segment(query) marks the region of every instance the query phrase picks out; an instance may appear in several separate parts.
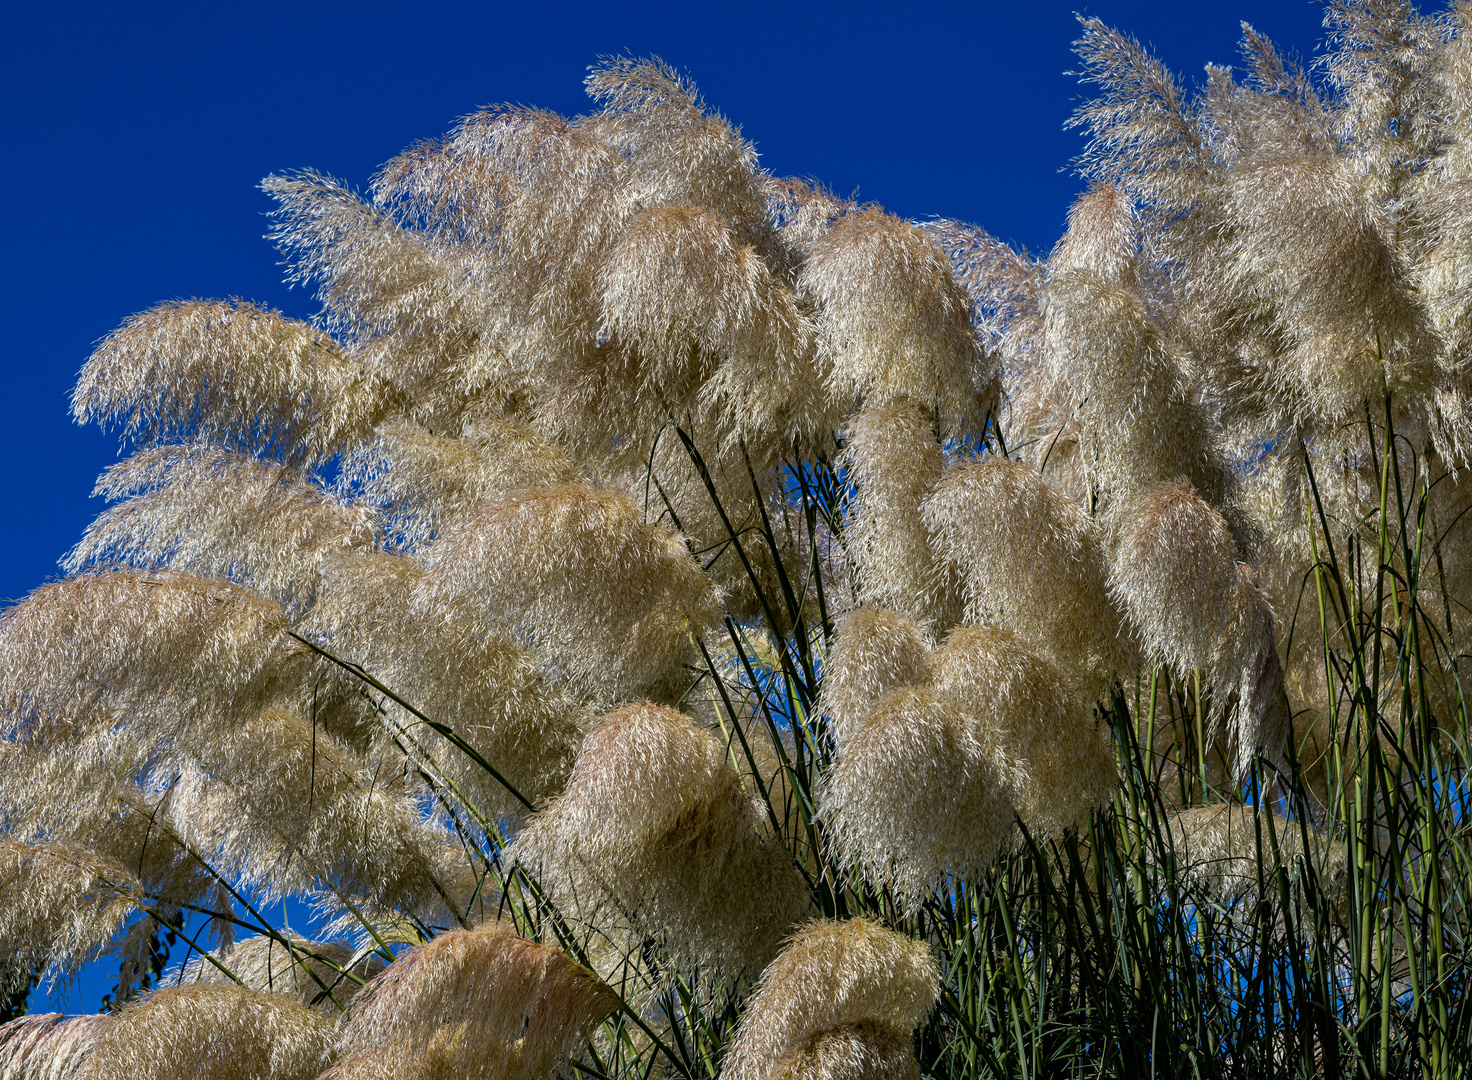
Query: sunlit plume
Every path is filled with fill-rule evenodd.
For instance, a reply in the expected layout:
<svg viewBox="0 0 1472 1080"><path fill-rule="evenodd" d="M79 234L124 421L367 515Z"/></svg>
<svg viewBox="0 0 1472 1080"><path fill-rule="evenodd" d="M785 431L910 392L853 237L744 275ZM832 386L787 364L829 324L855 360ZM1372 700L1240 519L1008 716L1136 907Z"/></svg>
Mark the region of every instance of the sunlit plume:
<svg viewBox="0 0 1472 1080"><path fill-rule="evenodd" d="M354 1000L352 1015L339 1026L338 1047L343 1056L324 1076L337 1080L377 1077L431 1078L492 1075L510 1080L541 1080L586 1039L590 1028L619 1007L619 999L588 970L573 963L558 951L520 938L503 926L492 926L477 930L447 933L406 953L368 983Z"/></svg>
<svg viewBox="0 0 1472 1080"><path fill-rule="evenodd" d="M852 1075L845 1066L868 1066L858 1075L885 1080L906 1080L918 1074L909 1034L930 1009L938 993L939 972L929 947L864 919L814 922L795 935L764 973L726 1055L724 1073L728 1080L829 1080Z"/></svg>
<svg viewBox="0 0 1472 1080"><path fill-rule="evenodd" d="M677 712L648 703L634 703L604 717L587 736L565 790L534 818L509 850L509 857L526 865L567 916L574 916L608 934L613 927L661 939L675 963L688 970L698 966L725 976L753 975L768 959L805 904L802 883L786 851L760 834L761 822L721 740Z"/></svg>

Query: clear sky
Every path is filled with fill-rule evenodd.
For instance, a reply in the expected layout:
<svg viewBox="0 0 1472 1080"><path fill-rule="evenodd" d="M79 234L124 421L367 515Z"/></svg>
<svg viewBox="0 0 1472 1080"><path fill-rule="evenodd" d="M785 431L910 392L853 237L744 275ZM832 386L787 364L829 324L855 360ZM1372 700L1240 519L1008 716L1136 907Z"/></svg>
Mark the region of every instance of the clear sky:
<svg viewBox="0 0 1472 1080"><path fill-rule="evenodd" d="M47 578L101 505L87 497L96 476L118 454L117 438L70 424L66 395L92 344L129 314L169 298L241 296L308 318L316 308L309 294L285 289L262 215L271 203L255 186L269 172L311 165L361 187L376 166L416 139L437 135L476 106L510 100L576 114L589 106L580 86L587 66L608 53L657 54L694 77L709 103L740 124L774 174L810 176L904 215L961 217L1037 252L1051 248L1080 182L1067 168L1083 141L1064 127L1081 89L1070 75L1077 9L1135 34L1192 83L1207 62L1234 63L1242 19L1307 58L1320 40L1321 8L1304 0L1213 0L1209 3L1042 0L847 5L757 1L667 3L461 3L443 0L205 4L17 0L0 17L0 124L8 163L0 171L7 220L0 234L0 362L6 401L0 436L0 598L16 599Z"/></svg>

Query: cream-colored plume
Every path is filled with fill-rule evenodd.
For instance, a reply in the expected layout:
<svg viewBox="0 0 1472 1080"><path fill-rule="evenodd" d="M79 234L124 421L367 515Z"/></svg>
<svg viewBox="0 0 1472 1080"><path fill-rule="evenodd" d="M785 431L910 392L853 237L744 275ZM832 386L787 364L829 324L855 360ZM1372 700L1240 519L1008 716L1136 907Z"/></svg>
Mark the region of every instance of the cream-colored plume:
<svg viewBox="0 0 1472 1080"><path fill-rule="evenodd" d="M425 555L429 571L418 597L429 609L462 602L475 607L490 626L525 635L577 689L611 703L643 694L676 699L689 684L682 665L690 656L689 639L717 621L718 597L678 535L666 528L646 523L638 504L623 494L574 484L541 489L523 489L487 506L465 526L445 534Z"/></svg>
<svg viewBox="0 0 1472 1080"><path fill-rule="evenodd" d="M543 1080L585 1040L593 1027L621 1007L618 997L592 973L555 950L520 938L501 925L449 933L405 953L369 983L354 1001L352 1016L341 1027L338 1044L344 1056L322 1079L342 1080L392 1077L404 1080L443 1080L472 1076L492 1076L505 1080Z"/></svg>
<svg viewBox="0 0 1472 1080"><path fill-rule="evenodd" d="M1122 515L1119 530L1119 542L1112 561L1110 587L1148 646L1183 671L1210 669L1227 624L1238 582L1235 545L1225 518L1183 481L1159 484L1145 491Z"/></svg>
<svg viewBox="0 0 1472 1080"><path fill-rule="evenodd" d="M1067 387L1077 421L1084 470L1104 500L1125 499L1145 485L1186 475L1214 500L1227 496L1231 482L1215 446L1215 424L1188 381L1175 345L1141 292L1136 221L1126 195L1107 184L1084 194L1070 210L1069 229L1050 258L1042 340L1043 351L1056 386Z"/></svg>
<svg viewBox="0 0 1472 1080"><path fill-rule="evenodd" d="M686 970L700 968L724 978L756 973L807 903L802 881L783 847L760 835L761 822L722 741L674 710L640 701L605 716L586 737L565 791L531 820L509 850L507 858L525 865L562 911L624 944L619 935L629 934L629 949L637 949L640 937L658 938L675 962Z"/></svg>
<svg viewBox="0 0 1472 1080"><path fill-rule="evenodd" d="M1390 237L1394 227L1365 189L1365 179L1352 164L1323 156L1290 156L1265 153L1236 167L1227 190L1227 213L1236 233L1227 283L1238 306L1253 312L1254 330L1268 340L1255 348L1243 383L1268 406L1292 421L1335 420L1390 391L1398 395L1422 391L1431 375L1431 360L1438 350L1423 310L1409 290L1409 274Z"/></svg>
<svg viewBox="0 0 1472 1080"><path fill-rule="evenodd" d="M96 957L126 922L146 904L136 874L114 860L77 845L52 843L30 845L0 838L0 991L13 990L12 982L23 982L37 969L48 979L71 977L84 963Z"/></svg>
<svg viewBox="0 0 1472 1080"><path fill-rule="evenodd" d="M1093 718L1051 665L1030 652L1014 634L998 626L960 627L950 635L934 659L934 687L991 736L1021 777L1017 813L1034 837L1057 836L1067 829L1085 829L1091 811L1107 804L1118 779L1107 725Z"/></svg>
<svg viewBox="0 0 1472 1080"><path fill-rule="evenodd" d="M1032 467L989 454L976 463L948 471L920 509L932 543L965 590L967 623L1001 622L1085 689L1096 690L1131 663L1131 642L1108 592L1107 574L1095 526L1083 509L1062 495Z"/></svg>
<svg viewBox="0 0 1472 1080"><path fill-rule="evenodd" d="M839 757L823 776L817 798L829 843L842 858L859 865L870 880L887 884L906 902L913 902L948 875L971 877L992 859L1013 834L1013 807L1022 799L1020 765L1006 754L997 733L946 696L929 689L903 687L881 697L854 732L845 737Z"/></svg>
<svg viewBox="0 0 1472 1080"><path fill-rule="evenodd" d="M200 1080L311 1080L322 1072L332 1058L334 1030L331 1018L281 995L228 986L192 985L159 990L126 1006L98 1027L75 1075L76 1080L114 1080L118 1077L194 1077Z"/></svg>
<svg viewBox="0 0 1472 1080"><path fill-rule="evenodd" d="M0 1080L71 1080L76 1074L79 1062L98 1030L109 1021L104 1015L67 1015L50 1013L25 1015L0 1025Z"/></svg>
<svg viewBox="0 0 1472 1080"><path fill-rule="evenodd" d="M231 583L169 571L102 570L83 574L41 587L0 616L0 696L12 720L47 715L76 721L88 715L117 726L133 745L156 747L184 730L217 730L254 713L273 699L296 690L313 665L288 637L282 607Z"/></svg>
<svg viewBox="0 0 1472 1080"><path fill-rule="evenodd" d="M935 559L919 507L943 475L944 457L929 414L917 403L909 400L867 407L848 419L842 465L855 489L846 532L847 551L858 573L860 602L899 611L943 630L959 619L960 598L944 566Z"/></svg>
<svg viewBox="0 0 1472 1080"><path fill-rule="evenodd" d="M502 631L478 631L470 613L454 602L416 603L416 593L428 590L424 569L411 559L376 553L339 560L326 569L317 601L304 625L338 656L357 663L435 723L448 725L530 802L539 803L561 789L591 714L548 677L539 658ZM415 754L425 754L479 813L492 819L517 817L525 807L479 764L392 702L384 702L379 732L408 732L401 742Z"/></svg>
<svg viewBox="0 0 1472 1080"><path fill-rule="evenodd" d="M1280 866L1293 881L1304 875L1304 861L1310 861L1321 889L1337 905L1345 899L1347 850L1343 842L1333 841L1314 825L1307 828L1309 847L1305 851L1302 824L1270 812L1256 813L1253 807L1219 804L1182 811L1169 820L1177 860L1199 887L1226 901L1276 894L1278 887L1276 876ZM1278 859L1273 855L1273 836L1276 836Z"/></svg>
<svg viewBox="0 0 1472 1080"><path fill-rule="evenodd" d="M416 790L391 771L362 760L298 715L269 708L256 717L188 748L189 756L179 763L165 818L193 850L213 852L212 864L270 898L315 887L325 878L342 893L369 901L378 909L402 908L439 921L463 915L468 896L448 896L439 865L444 837L438 826L424 824Z"/></svg>
<svg viewBox="0 0 1472 1080"><path fill-rule="evenodd" d="M881 697L898 687L927 685L931 678L933 644L923 627L908 615L872 607L860 607L842 617L823 669L821 709L827 716L840 755L849 739L860 731L866 716Z"/></svg>
<svg viewBox="0 0 1472 1080"><path fill-rule="evenodd" d="M763 974L755 993L749 998L736 1032L726 1052L722 1075L728 1080L834 1080L856 1076L881 1080L912 1080L918 1073L910 1034L925 1017L938 997L940 974L929 946L864 919L814 922L795 935Z"/></svg>
<svg viewBox="0 0 1472 1080"><path fill-rule="evenodd" d="M486 503L498 500L514 489L574 483L581 477L571 459L522 419L499 415L473 420L458 436L442 435L406 420L380 425L376 440L357 451L345 466L345 478L360 491L365 502L380 506L390 528L407 548L417 548L448 528L464 522Z"/></svg>
<svg viewBox="0 0 1472 1080"><path fill-rule="evenodd" d="M176 301L159 305L127 320L103 341L84 366L72 395L73 414L78 423L119 421L126 437L149 441L189 438L281 453L304 464L324 462L367 433L386 408L386 392L372 375L324 334L309 325L254 305L235 301Z"/></svg>
<svg viewBox="0 0 1472 1080"><path fill-rule="evenodd" d="M799 286L818 304L822 346L832 359L830 390L840 402L882 407L908 399L936 417L947 435L979 430L982 422L979 392L992 378L992 359L982 348L970 323L971 304L966 293L955 281L944 255L925 232L872 206L841 217L811 245Z"/></svg>
<svg viewBox="0 0 1472 1080"><path fill-rule="evenodd" d="M375 543L374 517L363 507L345 505L296 470L275 462L206 445L158 447L142 451L104 472L92 494L119 501L90 524L83 538L62 563L73 574L88 564L125 563L146 567L163 566L208 577L226 577L249 584L257 591L286 600L307 601L313 593L321 561L332 554Z"/></svg>
<svg viewBox="0 0 1472 1080"><path fill-rule="evenodd" d="M414 412L424 416L456 415L466 398L506 372L502 351L490 327L492 312L489 295L474 287L460 254L400 225L378 208L366 203L338 181L309 169L293 175L267 177L261 187L280 203L271 237L291 260L291 280L316 283L326 311L326 324L351 350L358 364L414 403Z"/></svg>

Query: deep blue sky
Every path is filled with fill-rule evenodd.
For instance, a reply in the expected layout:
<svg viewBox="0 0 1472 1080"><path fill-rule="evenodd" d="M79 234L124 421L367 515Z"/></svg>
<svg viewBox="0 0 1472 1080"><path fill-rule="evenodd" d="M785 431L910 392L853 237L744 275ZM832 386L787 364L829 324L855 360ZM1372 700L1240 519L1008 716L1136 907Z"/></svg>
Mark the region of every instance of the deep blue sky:
<svg viewBox="0 0 1472 1080"><path fill-rule="evenodd" d="M1079 133L1062 129L1080 89L1069 76L1076 7L1134 33L1194 82L1206 61L1234 62L1241 19L1306 55L1320 39L1320 9L1302 0L1225 0L1208 4L1072 0L874 5L766 3L331 3L300 0L292 4L15 3L0 22L0 141L10 158L0 177L8 220L0 236L0 359L9 406L0 425L0 598L17 598L45 579L100 506L87 498L95 476L117 453L116 439L69 423L65 396L91 345L127 315L166 298L243 295L303 317L315 310L309 295L282 287L276 254L262 238L269 202L254 186L270 171L311 165L361 186L376 166L417 138L435 135L478 105L510 100L576 113L587 107L580 80L596 57L612 53L657 54L693 75L709 102L741 125L772 172L810 176L909 216L958 216L1038 251L1052 246L1078 182L1064 167L1082 146Z"/></svg>
<svg viewBox="0 0 1472 1080"><path fill-rule="evenodd" d="M1136 34L1193 82L1207 61L1234 63L1243 18L1290 49L1310 55L1320 37L1320 8L1300 0L1182 3L1052 0L864 6L765 2L656 4L330 3L301 0L291 4L13 3L0 21L0 140L9 155L0 177L7 214L0 256L0 357L8 406L0 427L0 598L16 598L58 571L55 563L101 506L87 498L96 474L117 456L116 438L70 424L65 397L92 344L129 314L166 298L241 295L305 317L315 309L309 295L282 287L276 255L262 237L269 202L255 186L270 171L311 165L362 186L377 165L418 138L435 135L478 105L510 100L576 113L588 107L580 84L588 64L610 53L657 54L692 75L710 103L741 125L772 172L810 176L909 216L955 215L1041 252L1054 243L1079 182L1065 167L1082 146L1079 134L1062 130L1081 88L1069 75L1076 7Z"/></svg>

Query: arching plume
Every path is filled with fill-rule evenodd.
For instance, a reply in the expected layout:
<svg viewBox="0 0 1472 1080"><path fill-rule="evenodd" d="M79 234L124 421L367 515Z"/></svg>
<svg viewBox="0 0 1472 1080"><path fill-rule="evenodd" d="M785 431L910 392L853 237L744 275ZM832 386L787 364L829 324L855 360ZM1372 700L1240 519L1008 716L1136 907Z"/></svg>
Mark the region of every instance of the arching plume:
<svg viewBox="0 0 1472 1080"><path fill-rule="evenodd" d="M112 1015L97 1029L76 1073L76 1080L108 1080L120 1076L193 1076L205 1080L313 1080L331 1060L334 1028L330 1018L278 994L228 987L194 985L156 991Z"/></svg>
<svg viewBox="0 0 1472 1080"><path fill-rule="evenodd" d="M232 301L177 301L163 304L130 318L105 339L85 364L71 398L74 418L79 422L120 423L125 436L149 442L188 438L274 452L301 463L324 462L352 442L365 436L387 407L387 396L379 382L324 334L309 325L248 303Z"/></svg>
<svg viewBox="0 0 1472 1080"><path fill-rule="evenodd" d="M924 688L904 687L883 695L844 742L841 754L825 776L819 794L820 811L832 846L846 859L860 865L871 880L889 885L900 897L911 901L949 874L967 878L989 862L1013 834L1013 808L1020 799L1020 763L1006 756L996 732L945 696Z"/></svg>
<svg viewBox="0 0 1472 1080"><path fill-rule="evenodd" d="M526 634L576 688L613 701L642 694L678 696L683 689L681 664L688 654L689 633L699 633L715 620L716 594L675 533L644 522L640 509L626 496L575 484L541 489L524 489L488 506L462 529L446 534L427 555L429 572L421 591L421 602L434 605L463 600L482 606L494 624Z"/></svg>

